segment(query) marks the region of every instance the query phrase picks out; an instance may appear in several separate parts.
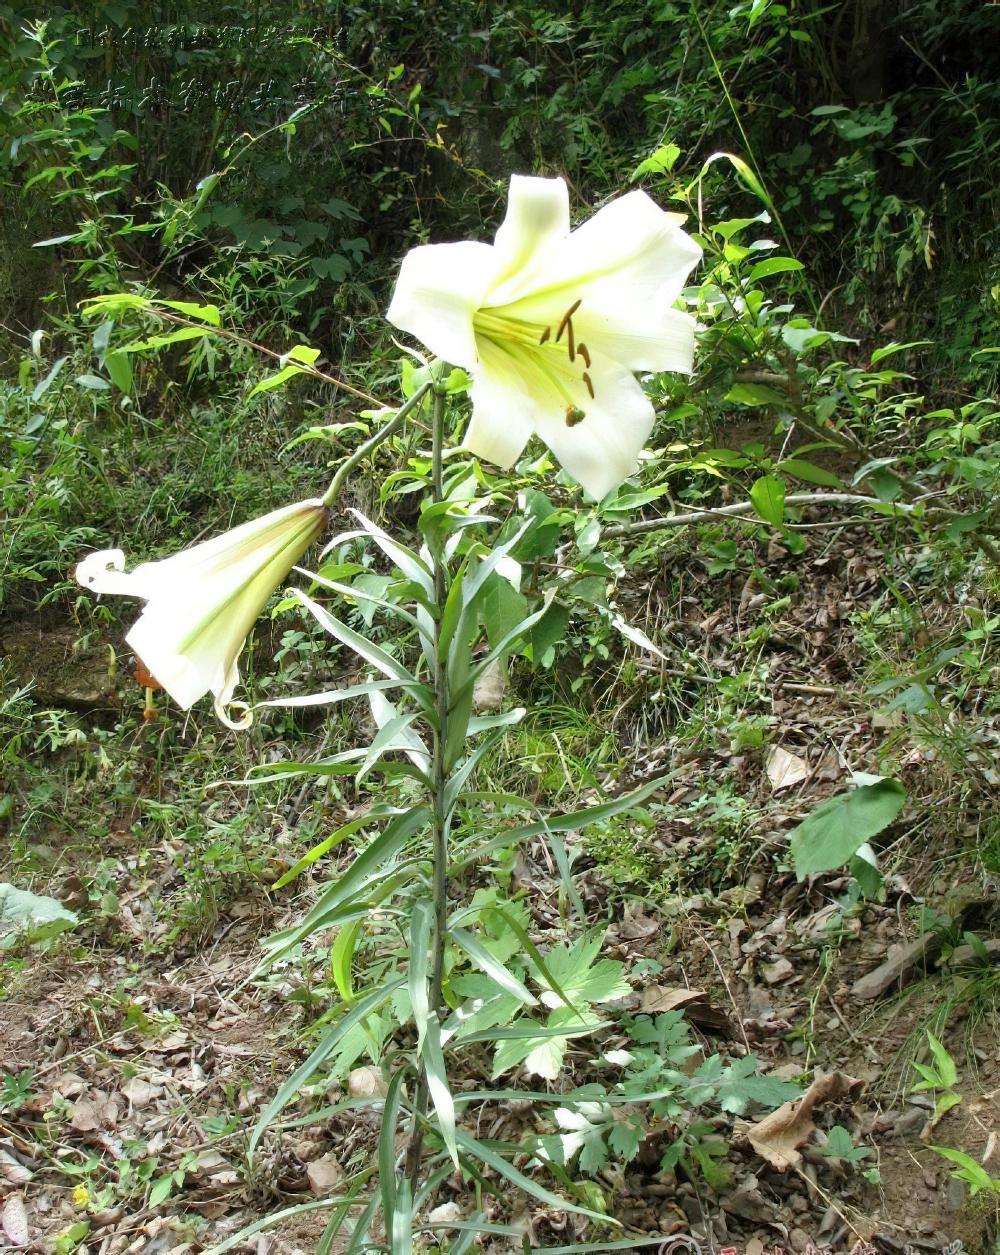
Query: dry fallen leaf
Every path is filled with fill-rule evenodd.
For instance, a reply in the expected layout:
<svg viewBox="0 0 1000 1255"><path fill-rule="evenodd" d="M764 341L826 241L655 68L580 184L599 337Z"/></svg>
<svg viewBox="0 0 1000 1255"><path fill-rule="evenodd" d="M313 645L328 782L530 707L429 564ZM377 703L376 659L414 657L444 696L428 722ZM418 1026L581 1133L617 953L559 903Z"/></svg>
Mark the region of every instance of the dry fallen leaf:
<svg viewBox="0 0 1000 1255"><path fill-rule="evenodd" d="M370 1065L354 1069L348 1076L348 1092L351 1097L384 1097L388 1091L388 1086L383 1077L380 1069Z"/></svg>
<svg viewBox="0 0 1000 1255"><path fill-rule="evenodd" d="M707 1000L708 996L705 991L698 989L679 988L651 985L643 991L641 999L641 1010L646 1013L656 1014L673 1010L693 1002Z"/></svg>
<svg viewBox="0 0 1000 1255"><path fill-rule="evenodd" d="M309 1163L306 1168L308 1181L312 1193L319 1197L329 1196L342 1182L344 1178L344 1173L339 1163L332 1153Z"/></svg>
<svg viewBox="0 0 1000 1255"><path fill-rule="evenodd" d="M854 1096L863 1086L863 1082L838 1071L819 1076L800 1099L786 1103L747 1129L747 1136L755 1151L776 1169L784 1171L799 1164L802 1158L798 1148L806 1142L815 1128L811 1116L812 1109L819 1103Z"/></svg>
<svg viewBox="0 0 1000 1255"><path fill-rule="evenodd" d="M11 1154L4 1150L0 1150L0 1180L12 1185L22 1185L31 1180L33 1173Z"/></svg>
<svg viewBox="0 0 1000 1255"><path fill-rule="evenodd" d="M776 745L771 751L766 762L766 771L773 791L776 792L793 786L808 778L810 771L808 764L800 757Z"/></svg>
<svg viewBox="0 0 1000 1255"><path fill-rule="evenodd" d="M27 1244L29 1236L27 1213L22 1196L13 1192L6 1200L0 1220L0 1224L7 1239L14 1246L23 1246Z"/></svg>

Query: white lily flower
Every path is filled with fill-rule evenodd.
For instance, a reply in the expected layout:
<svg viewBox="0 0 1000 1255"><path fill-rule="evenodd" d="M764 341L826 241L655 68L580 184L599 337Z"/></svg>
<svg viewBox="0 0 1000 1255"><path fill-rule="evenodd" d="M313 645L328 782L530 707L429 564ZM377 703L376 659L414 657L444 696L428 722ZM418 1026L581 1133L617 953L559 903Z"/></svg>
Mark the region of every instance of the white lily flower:
<svg viewBox="0 0 1000 1255"><path fill-rule="evenodd" d="M695 322L690 314L672 308L702 250L680 227L684 216L664 212L642 191L633 191L606 205L578 229L570 232L568 192L564 180L514 175L511 179L507 213L492 245L472 241L418 246L405 256L387 318L414 336L441 358L472 373L472 419L463 443L474 453L507 468L517 459L532 433L537 433L590 494L598 499L633 473L654 421L654 409L632 372L669 370L689 374L693 364Z"/></svg>
<svg viewBox="0 0 1000 1255"><path fill-rule="evenodd" d="M232 695L239 680L238 659L249 633L271 595L324 528L329 511L318 497L284 507L165 559L142 564L126 574L124 553L119 549L94 552L76 567L76 580L93 591L145 598L146 607L126 638L148 672L186 710L209 690L214 694L216 713L229 727L244 728L252 721L248 711L238 723L230 719L225 708L232 704Z"/></svg>

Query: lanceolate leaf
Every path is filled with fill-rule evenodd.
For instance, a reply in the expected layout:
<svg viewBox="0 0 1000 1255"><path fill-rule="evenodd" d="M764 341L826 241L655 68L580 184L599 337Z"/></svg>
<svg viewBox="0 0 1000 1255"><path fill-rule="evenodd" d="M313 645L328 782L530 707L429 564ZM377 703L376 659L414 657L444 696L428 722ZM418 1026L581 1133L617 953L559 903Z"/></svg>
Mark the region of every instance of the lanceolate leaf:
<svg viewBox="0 0 1000 1255"><path fill-rule="evenodd" d="M619 1224L605 1214L582 1207L554 1194L529 1177L519 1171L500 1154L497 1144L479 1141L459 1128L455 1132L460 1151L485 1164L517 1187L548 1206L560 1211L568 1211L598 1220L605 1224ZM520 1153L521 1147L510 1147L516 1153Z"/></svg>
<svg viewBox="0 0 1000 1255"><path fill-rule="evenodd" d="M461 928L453 927L450 931L451 936L481 970L495 981L500 988L516 997L526 1005L537 1005L537 1000L524 983L499 962L474 935Z"/></svg>
<svg viewBox="0 0 1000 1255"><path fill-rule="evenodd" d="M321 606L300 590L296 590L296 595L323 628L384 674L408 686L416 694L420 687L415 679L400 662L385 651L331 615Z"/></svg>
<svg viewBox="0 0 1000 1255"><path fill-rule="evenodd" d="M453 869L456 874L467 868L480 862L484 856L496 849L517 844L523 841L542 836L551 831L564 832L583 828L595 823L599 823L640 805L657 790L663 789L676 773L669 773L651 781L632 791L603 803L576 811L553 816L531 823L510 828L476 848L474 852L456 861Z"/></svg>
<svg viewBox="0 0 1000 1255"><path fill-rule="evenodd" d="M261 1115L253 1131L247 1153L251 1158L265 1130L290 1100L296 1096L301 1088L331 1055L340 1039L355 1025L360 1023L387 1000L394 990L405 983L405 977L398 977L357 1002L323 1037L310 1055L283 1084Z"/></svg>
<svg viewBox="0 0 1000 1255"><path fill-rule="evenodd" d="M358 856L346 871L328 887L299 924L268 939L263 945L269 952L264 962L271 963L289 948L307 937L314 931L336 921L330 919L341 906L352 906L382 867L399 853L410 839L429 821L430 813L426 807L415 807L394 817L377 837Z"/></svg>
<svg viewBox="0 0 1000 1255"><path fill-rule="evenodd" d="M772 525L778 526L784 521L785 501L785 492L784 485L780 479L771 475L760 477L750 489L750 499L759 516Z"/></svg>

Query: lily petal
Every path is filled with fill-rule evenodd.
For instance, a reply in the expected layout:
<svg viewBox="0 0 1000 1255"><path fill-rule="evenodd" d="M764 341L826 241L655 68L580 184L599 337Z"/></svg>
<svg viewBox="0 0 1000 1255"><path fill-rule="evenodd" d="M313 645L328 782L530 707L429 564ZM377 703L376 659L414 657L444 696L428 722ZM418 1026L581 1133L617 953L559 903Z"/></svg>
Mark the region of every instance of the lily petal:
<svg viewBox="0 0 1000 1255"><path fill-rule="evenodd" d="M537 395L539 399L536 408L536 430L564 468L571 473L594 499L598 500L636 471L639 455L654 425L655 413L651 402L630 371L609 357L594 356L589 373L595 392L594 398L575 372L567 371L561 378L562 384L584 415L583 419L571 425L567 423L565 402L550 384L543 395L539 381Z"/></svg>
<svg viewBox="0 0 1000 1255"><path fill-rule="evenodd" d="M554 251L569 237L570 225L568 190L564 180L515 175L511 178L506 216L495 237L494 250L497 268L485 303L491 305L507 303L530 291L550 262Z"/></svg>
<svg viewBox="0 0 1000 1255"><path fill-rule="evenodd" d="M185 710L209 690L215 695L217 713L231 727L246 727L249 721L234 722L227 714L234 690L239 680L238 657L265 603L324 527L328 512L322 500L317 498L285 507L160 561L144 563L128 574L123 571L124 555L117 549L90 555L77 568L77 580L95 591L141 597L148 603L126 639L158 682Z"/></svg>
<svg viewBox="0 0 1000 1255"><path fill-rule="evenodd" d="M505 469L511 466L520 454L532 433L535 408L529 385L519 364L500 347L489 341L480 343L480 363L474 378L471 393L473 413L462 445L477 455Z"/></svg>
<svg viewBox="0 0 1000 1255"><path fill-rule="evenodd" d="M670 371L687 374L692 372L695 346L696 320L689 314L666 305L649 307L637 316L636 309L630 302L628 306L616 299L601 300L593 292L589 294L573 318L577 339L588 346L599 345L601 353L609 356L630 370L647 371Z"/></svg>
<svg viewBox="0 0 1000 1255"><path fill-rule="evenodd" d="M619 329L634 327L653 310L656 314L669 308L678 297L690 272L701 258L702 248L680 228L681 216L663 211L645 192L634 191L610 203L572 233L554 250L531 292L512 302L504 312L510 316L546 324L554 311L566 308L579 297L581 304L573 319L580 338L587 340L587 320L592 316Z"/></svg>
<svg viewBox="0 0 1000 1255"><path fill-rule="evenodd" d="M456 243L424 245L411 250L404 259L387 316L390 322L419 339L436 355L456 366L473 369L478 359L472 319L496 273L497 259L492 246L474 240Z"/></svg>

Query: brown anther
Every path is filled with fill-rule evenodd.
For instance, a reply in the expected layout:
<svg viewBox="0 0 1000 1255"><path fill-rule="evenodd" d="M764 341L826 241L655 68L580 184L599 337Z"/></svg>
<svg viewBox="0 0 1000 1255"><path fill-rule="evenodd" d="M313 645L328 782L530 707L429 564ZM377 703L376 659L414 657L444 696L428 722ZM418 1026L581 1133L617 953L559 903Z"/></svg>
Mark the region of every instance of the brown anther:
<svg viewBox="0 0 1000 1255"><path fill-rule="evenodd" d="M539 340L539 345L545 344L549 339L551 335L551 326L546 326L543 331Z"/></svg>
<svg viewBox="0 0 1000 1255"><path fill-rule="evenodd" d="M555 339L557 343L569 324L572 317L582 303L582 298L576 301L567 311L564 315L558 327Z"/></svg>
<svg viewBox="0 0 1000 1255"><path fill-rule="evenodd" d="M570 362L575 361L576 350L573 326L571 320L567 322L567 344L568 354Z"/></svg>
<svg viewBox="0 0 1000 1255"><path fill-rule="evenodd" d="M579 355L583 359L588 370L591 365L591 358L588 349L584 342L580 342L576 347L576 351Z"/></svg>
<svg viewBox="0 0 1000 1255"><path fill-rule="evenodd" d="M589 373L584 371L582 375L582 378L587 387L591 399L595 399L595 391Z"/></svg>

